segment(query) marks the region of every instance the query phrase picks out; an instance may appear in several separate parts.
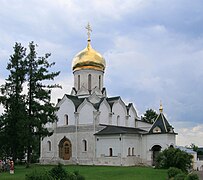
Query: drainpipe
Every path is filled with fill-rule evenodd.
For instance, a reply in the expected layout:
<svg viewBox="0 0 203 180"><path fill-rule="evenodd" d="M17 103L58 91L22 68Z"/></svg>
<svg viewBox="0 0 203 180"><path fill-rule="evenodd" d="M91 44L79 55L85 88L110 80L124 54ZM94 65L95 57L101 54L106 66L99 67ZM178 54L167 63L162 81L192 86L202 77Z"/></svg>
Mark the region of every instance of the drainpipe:
<svg viewBox="0 0 203 180"><path fill-rule="evenodd" d="M75 112L75 126L76 130L75 128L76 132L76 164L78 164L78 125L79 113L77 112Z"/></svg>
<svg viewBox="0 0 203 180"><path fill-rule="evenodd" d="M53 126L54 132L53 134L54 142L53 146L54 156L53 158L59 160L59 152L58 145L56 137L56 133L57 123L56 121Z"/></svg>
<svg viewBox="0 0 203 180"><path fill-rule="evenodd" d="M123 153L123 137L121 133L119 138L120 142L120 153L121 151L120 156L120 165L122 166L123 165L122 161Z"/></svg>
<svg viewBox="0 0 203 180"><path fill-rule="evenodd" d="M140 137L141 141L140 139L141 144L140 149L140 155L141 163L143 163L143 150L142 152L143 144L143 136L142 133Z"/></svg>
<svg viewBox="0 0 203 180"><path fill-rule="evenodd" d="M93 113L94 117L93 119L94 119L93 125L94 127L93 132L93 136L96 132L96 127L99 123L99 122L98 118L101 112L99 111L94 111L94 115ZM94 136L94 143L93 148L94 146L94 151L93 154L94 152L93 157L93 166L95 164L96 154L96 136Z"/></svg>

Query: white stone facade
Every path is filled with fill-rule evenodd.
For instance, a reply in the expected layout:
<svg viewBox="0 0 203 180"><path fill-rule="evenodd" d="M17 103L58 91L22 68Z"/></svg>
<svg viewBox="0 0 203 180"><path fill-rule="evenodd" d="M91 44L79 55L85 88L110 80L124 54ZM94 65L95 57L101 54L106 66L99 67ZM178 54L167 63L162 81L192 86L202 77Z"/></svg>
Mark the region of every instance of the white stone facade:
<svg viewBox="0 0 203 180"><path fill-rule="evenodd" d="M154 125L142 121L138 116L137 112L132 103L127 105L122 101L121 97L107 97L105 88L103 87L104 71L92 68L79 69L73 72L74 76L74 86L71 95L64 95L57 105L59 108L57 112L58 121L53 124L49 125L50 129L54 132L52 136L43 138L41 142L41 153L40 162L46 164L55 164L59 162L65 164L101 165L131 166L134 165L153 165L154 152L162 150L172 145L175 145L175 133L167 130L169 126L168 121L164 126L158 122L155 122ZM161 131L157 133L152 133L150 129L155 127L160 126ZM158 117L156 121L160 121Z"/></svg>

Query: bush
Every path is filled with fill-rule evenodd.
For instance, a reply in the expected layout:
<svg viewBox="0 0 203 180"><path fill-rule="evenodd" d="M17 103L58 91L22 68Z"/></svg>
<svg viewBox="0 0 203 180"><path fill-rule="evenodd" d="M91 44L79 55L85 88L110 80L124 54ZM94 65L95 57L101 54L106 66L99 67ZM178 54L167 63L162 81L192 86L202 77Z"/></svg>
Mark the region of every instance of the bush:
<svg viewBox="0 0 203 180"><path fill-rule="evenodd" d="M51 177L52 177L56 180L64 180L68 179L68 175L64 168L63 168L61 164L58 164L58 165L52 168L49 172Z"/></svg>
<svg viewBox="0 0 203 180"><path fill-rule="evenodd" d="M25 180L53 180L55 179L51 177L49 173L45 171L46 172L42 172L34 170L35 171L33 171L30 173L25 175Z"/></svg>
<svg viewBox="0 0 203 180"><path fill-rule="evenodd" d="M191 168L192 160L193 156L184 151L182 151L179 149L174 148L170 147L169 148L164 150L165 151L160 152L157 158L157 168L165 168L167 169L171 167L175 167L180 169L184 172L186 172Z"/></svg>
<svg viewBox="0 0 203 180"><path fill-rule="evenodd" d="M186 180L199 180L199 179L198 175L194 173L190 173L190 175L189 173L185 179Z"/></svg>
<svg viewBox="0 0 203 180"><path fill-rule="evenodd" d="M168 176L169 179L176 176L177 174L181 174L183 172L179 169L174 167L170 167L167 172Z"/></svg>
<svg viewBox="0 0 203 180"><path fill-rule="evenodd" d="M79 174L79 171L74 171L73 173L69 175L69 179L72 180L85 180L85 177Z"/></svg>
<svg viewBox="0 0 203 180"><path fill-rule="evenodd" d="M174 177L174 180L184 180L186 178L186 174L182 173L178 174Z"/></svg>
<svg viewBox="0 0 203 180"><path fill-rule="evenodd" d="M77 180L85 180L85 177L81 175L78 175L77 178Z"/></svg>
<svg viewBox="0 0 203 180"><path fill-rule="evenodd" d="M58 164L58 165L54 167L49 171L37 171L35 170L30 173L31 174L26 174L26 175L25 179L28 180L85 180L84 176L80 175L79 172L80 171L74 171L73 173L69 173L63 168L61 164Z"/></svg>

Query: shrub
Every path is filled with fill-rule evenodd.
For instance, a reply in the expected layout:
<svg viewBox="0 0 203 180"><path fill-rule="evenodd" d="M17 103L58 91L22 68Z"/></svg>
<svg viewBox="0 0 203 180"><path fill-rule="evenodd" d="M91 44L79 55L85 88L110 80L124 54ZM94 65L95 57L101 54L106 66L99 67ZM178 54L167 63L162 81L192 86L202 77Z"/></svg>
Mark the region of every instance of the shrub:
<svg viewBox="0 0 203 180"><path fill-rule="evenodd" d="M78 175L77 178L77 180L85 180L85 177L81 175Z"/></svg>
<svg viewBox="0 0 203 180"><path fill-rule="evenodd" d="M58 164L58 165L54 167L49 171L37 171L35 170L30 173L31 174L26 174L26 175L25 179L28 180L85 180L84 176L80 175L79 172L80 171L74 171L73 173L69 173L63 168L61 164Z"/></svg>
<svg viewBox="0 0 203 180"><path fill-rule="evenodd" d="M192 158L193 158L192 155L191 155L184 151L182 151L179 149L174 148L170 147L169 148L164 150L165 151L160 152L157 158L157 166L155 167L162 168L166 168L166 169L171 167L175 167L180 169L184 172L186 172L191 168Z"/></svg>
<svg viewBox="0 0 203 180"><path fill-rule="evenodd" d="M54 178L56 180L64 180L68 179L68 175L64 168L63 168L61 164L58 164L58 165L52 168L49 172L50 176Z"/></svg>
<svg viewBox="0 0 203 180"><path fill-rule="evenodd" d="M182 173L178 174L174 177L174 180L184 180L186 176L186 174Z"/></svg>
<svg viewBox="0 0 203 180"><path fill-rule="evenodd" d="M35 170L30 173L25 175L25 180L53 180L55 179L51 177L48 172L44 171L46 172L37 171Z"/></svg>
<svg viewBox="0 0 203 180"><path fill-rule="evenodd" d="M186 180L199 180L199 179L198 175L194 173L190 173L190 175L189 173L185 179Z"/></svg>
<svg viewBox="0 0 203 180"><path fill-rule="evenodd" d="M167 172L168 176L169 179L176 176L176 175L181 173L183 172L179 169L174 167L170 167Z"/></svg>
<svg viewBox="0 0 203 180"><path fill-rule="evenodd" d="M74 171L73 173L69 175L70 179L71 180L85 180L85 177L79 174L79 171Z"/></svg>

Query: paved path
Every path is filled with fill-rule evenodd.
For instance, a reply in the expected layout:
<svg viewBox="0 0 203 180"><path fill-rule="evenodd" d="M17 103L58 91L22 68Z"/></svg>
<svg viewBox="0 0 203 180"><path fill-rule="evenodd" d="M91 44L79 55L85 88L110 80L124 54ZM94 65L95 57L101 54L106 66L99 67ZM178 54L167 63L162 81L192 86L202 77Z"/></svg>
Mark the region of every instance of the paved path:
<svg viewBox="0 0 203 180"><path fill-rule="evenodd" d="M196 173L199 177L199 180L203 180L203 171L196 171Z"/></svg>

